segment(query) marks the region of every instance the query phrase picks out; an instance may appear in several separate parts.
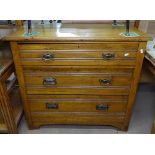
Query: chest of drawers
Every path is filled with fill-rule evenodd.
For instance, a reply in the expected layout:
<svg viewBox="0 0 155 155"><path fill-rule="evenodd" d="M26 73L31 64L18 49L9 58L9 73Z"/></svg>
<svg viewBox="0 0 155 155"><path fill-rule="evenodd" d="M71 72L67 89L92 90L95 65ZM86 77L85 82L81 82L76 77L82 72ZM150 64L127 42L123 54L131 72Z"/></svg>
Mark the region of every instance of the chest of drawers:
<svg viewBox="0 0 155 155"><path fill-rule="evenodd" d="M11 45L21 92L27 121L30 129L36 128L42 125L53 124L61 124L110 125L114 126L122 130L127 130L131 114L139 78L144 55L145 46L146 46L147 37L133 38L126 39L119 36L111 38L108 35L103 38L98 37L98 34L94 30L94 35L99 38L92 39L94 37L85 38L67 37L61 38L57 36L44 37L45 33L41 33L41 37L26 39L15 36L8 37L7 40L11 40Z"/></svg>

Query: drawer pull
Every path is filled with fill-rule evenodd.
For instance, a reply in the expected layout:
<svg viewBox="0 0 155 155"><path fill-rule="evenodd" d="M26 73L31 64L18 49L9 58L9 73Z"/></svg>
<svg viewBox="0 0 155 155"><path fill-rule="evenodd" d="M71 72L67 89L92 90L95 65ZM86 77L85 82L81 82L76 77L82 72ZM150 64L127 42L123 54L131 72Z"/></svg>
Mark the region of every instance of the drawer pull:
<svg viewBox="0 0 155 155"><path fill-rule="evenodd" d="M42 59L42 60L47 61L52 60L54 57L54 55L49 53L45 53L47 54L43 54Z"/></svg>
<svg viewBox="0 0 155 155"><path fill-rule="evenodd" d="M111 80L109 79L99 79L100 85L107 85L111 84Z"/></svg>
<svg viewBox="0 0 155 155"><path fill-rule="evenodd" d="M46 108L49 109L58 109L59 107L57 103L46 103Z"/></svg>
<svg viewBox="0 0 155 155"><path fill-rule="evenodd" d="M49 85L56 85L57 83L55 78L45 78L43 81L43 85L46 85L44 86Z"/></svg>
<svg viewBox="0 0 155 155"><path fill-rule="evenodd" d="M102 104L97 104L96 106L96 110L108 110L109 106L108 108L108 105Z"/></svg>
<svg viewBox="0 0 155 155"><path fill-rule="evenodd" d="M107 54L102 54L102 58L105 60L110 60L115 58L115 54L113 53L105 53Z"/></svg>

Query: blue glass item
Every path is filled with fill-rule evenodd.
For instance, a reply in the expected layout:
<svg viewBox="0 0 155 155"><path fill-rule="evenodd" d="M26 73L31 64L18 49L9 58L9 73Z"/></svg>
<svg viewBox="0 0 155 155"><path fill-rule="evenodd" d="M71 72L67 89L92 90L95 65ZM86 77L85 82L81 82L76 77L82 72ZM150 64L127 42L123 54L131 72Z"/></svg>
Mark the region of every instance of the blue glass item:
<svg viewBox="0 0 155 155"><path fill-rule="evenodd" d="M122 36L125 37L136 37L141 36L135 32L123 32L119 34Z"/></svg>
<svg viewBox="0 0 155 155"><path fill-rule="evenodd" d="M33 37L39 35L40 32L34 32L28 33L30 32L26 32L22 35L25 37Z"/></svg>

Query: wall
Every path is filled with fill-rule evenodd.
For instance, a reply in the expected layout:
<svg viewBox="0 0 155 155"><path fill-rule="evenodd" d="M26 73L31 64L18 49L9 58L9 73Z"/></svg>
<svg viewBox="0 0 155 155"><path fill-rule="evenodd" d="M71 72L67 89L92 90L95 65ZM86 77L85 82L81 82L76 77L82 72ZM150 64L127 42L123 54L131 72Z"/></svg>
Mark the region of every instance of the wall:
<svg viewBox="0 0 155 155"><path fill-rule="evenodd" d="M155 36L155 20L141 20L140 23L139 28L140 30L149 34Z"/></svg>

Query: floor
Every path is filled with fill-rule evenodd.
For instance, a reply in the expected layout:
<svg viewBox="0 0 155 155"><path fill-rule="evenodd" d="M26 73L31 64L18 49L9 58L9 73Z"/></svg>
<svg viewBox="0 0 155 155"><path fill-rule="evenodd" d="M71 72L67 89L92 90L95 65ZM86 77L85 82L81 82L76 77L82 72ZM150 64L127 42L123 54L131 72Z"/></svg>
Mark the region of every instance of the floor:
<svg viewBox="0 0 155 155"><path fill-rule="evenodd" d="M23 118L21 123L19 127L19 133L24 134L127 134L125 133L134 134L148 134L150 133L153 121L155 118L155 86L150 85L146 84L141 84L138 89L138 91L135 104L132 115L129 127L128 132L125 132L119 131L115 128L108 126L85 126L61 125L52 125L41 127L40 129L32 130L28 130L25 119Z"/></svg>

